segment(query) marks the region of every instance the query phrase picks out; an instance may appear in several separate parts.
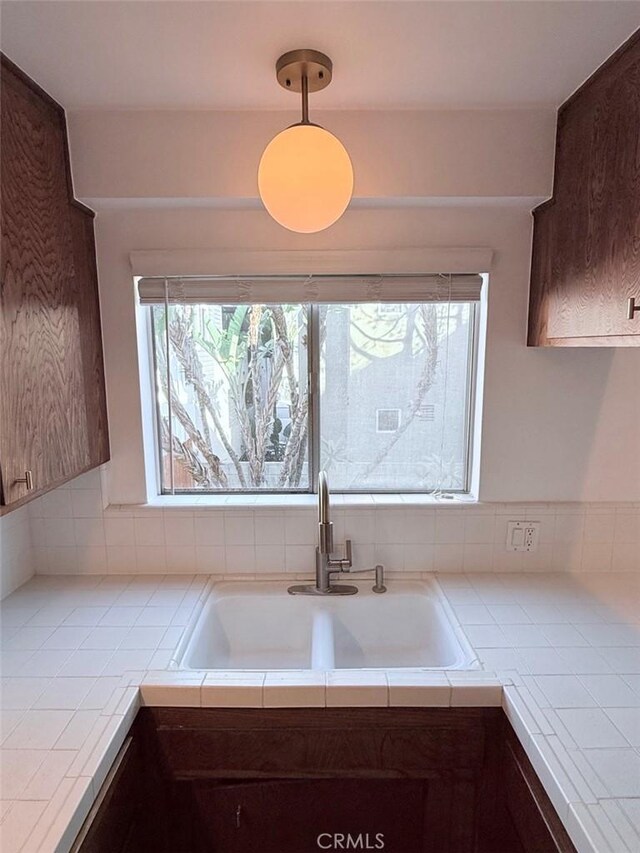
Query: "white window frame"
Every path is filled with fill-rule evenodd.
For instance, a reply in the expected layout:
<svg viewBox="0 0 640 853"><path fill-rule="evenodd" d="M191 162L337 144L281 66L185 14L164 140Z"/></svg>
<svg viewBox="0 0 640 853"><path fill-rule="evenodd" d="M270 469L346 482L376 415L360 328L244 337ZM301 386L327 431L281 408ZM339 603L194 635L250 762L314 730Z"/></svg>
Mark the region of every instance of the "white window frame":
<svg viewBox="0 0 640 853"><path fill-rule="evenodd" d="M319 306L306 304L307 313L308 365L307 381L310 400L308 422L308 435L309 483L307 487L283 490L265 489L218 490L209 492L199 489L163 489L162 454L160 439L160 412L155 385L155 353L153 337L152 306L146 307L149 360L152 370L149 378L151 394L154 400L154 448L157 494L162 497L217 495L223 496L240 495L254 496L315 494L317 490L317 478L320 467L320 393L318 385L320 372L319 319ZM467 373L465 409L465 465L463 486L459 489L446 489L451 495L471 495L473 485L475 409L479 339L478 333L480 312L478 303L469 303L471 313L471 324ZM376 410L376 432L380 434L393 434L400 428L402 421L402 409L395 407L384 407ZM377 489L352 488L340 490L340 494L424 494L424 489ZM400 414L397 430L380 430L378 424L378 412L392 409Z"/></svg>
<svg viewBox="0 0 640 853"><path fill-rule="evenodd" d="M470 432L470 491L466 500L477 501L480 487L484 378L489 282L494 260L493 248L463 247L436 247L425 248L317 250L267 250L181 249L133 250L129 252L129 271L137 337L137 352L140 369L138 385L141 431L127 455L127 463L121 463L116 470L107 474L106 484L112 502L132 501L162 506L170 504L187 507L191 502L188 495L167 498L160 495L158 455L156 451L155 401L150 391L152 387L152 343L148 325L149 313L137 300L137 279L146 276L171 275L198 275L205 269L209 275L226 275L233 269L237 275L252 276L258 269L261 274L285 275L297 273L301 269L313 269L319 274L357 274L374 268L381 274L416 274L426 269L445 271L454 274L476 271L482 275L484 283L480 304L476 308L475 381L472 388ZM209 495L208 506L274 506L271 495L248 495L245 502L239 493L232 497L228 495ZM277 506L307 506L312 496L291 494L278 498ZM432 500L431 496L423 492L415 492L416 501ZM397 492L389 492L392 506L398 498ZM384 505L384 494L376 498L376 505ZM136 472L144 472L143 480ZM354 505L359 502L355 494Z"/></svg>

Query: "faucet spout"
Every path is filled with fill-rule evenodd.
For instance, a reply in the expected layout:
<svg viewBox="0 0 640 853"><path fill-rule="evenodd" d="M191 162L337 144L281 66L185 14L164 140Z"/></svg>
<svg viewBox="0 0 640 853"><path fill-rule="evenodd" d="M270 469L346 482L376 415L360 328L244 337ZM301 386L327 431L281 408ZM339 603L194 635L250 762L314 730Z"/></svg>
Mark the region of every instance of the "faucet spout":
<svg viewBox="0 0 640 853"><path fill-rule="evenodd" d="M357 593L357 586L331 585L331 575L349 571L352 566L352 548L350 539L345 540L345 558L334 558L333 524L330 520L330 496L327 477L325 471L320 471L318 477L318 520L319 542L316 551L316 585L296 585L289 587L288 592L294 595L298 594L313 595L349 595Z"/></svg>
<svg viewBox="0 0 640 853"><path fill-rule="evenodd" d="M320 471L318 477L318 524L319 550L320 554L330 556L333 552L334 548L333 537L333 526L330 520L330 497L327 474L323 471Z"/></svg>
<svg viewBox="0 0 640 853"><path fill-rule="evenodd" d="M318 501L319 523L330 523L330 496L329 492L328 479L325 471L320 471L318 475Z"/></svg>

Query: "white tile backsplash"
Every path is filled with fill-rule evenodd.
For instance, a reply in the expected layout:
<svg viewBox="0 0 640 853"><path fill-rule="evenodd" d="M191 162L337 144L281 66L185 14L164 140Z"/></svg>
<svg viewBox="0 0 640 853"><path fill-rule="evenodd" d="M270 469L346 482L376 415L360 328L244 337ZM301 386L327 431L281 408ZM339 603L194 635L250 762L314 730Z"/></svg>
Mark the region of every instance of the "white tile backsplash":
<svg viewBox="0 0 640 853"><path fill-rule="evenodd" d="M265 545L257 546L255 550L255 566L256 572L273 573L283 572L285 569L285 547L282 545Z"/></svg>
<svg viewBox="0 0 640 853"><path fill-rule="evenodd" d="M225 540L225 531L223 514L219 514L214 517L211 513L207 515L196 515L194 519L194 529L195 543L196 547L211 547L224 546ZM256 525L256 534L259 528Z"/></svg>
<svg viewBox="0 0 640 853"><path fill-rule="evenodd" d="M253 513L248 512L243 514L224 513L224 522L225 544L229 546L253 546L255 542L254 517Z"/></svg>
<svg viewBox="0 0 640 853"><path fill-rule="evenodd" d="M119 574L200 573L249 574L271 572L313 573L317 523L314 498L305 507L285 508L277 497L270 504L241 502L241 498L228 498L222 506L207 506L204 498L195 498L191 508L174 499L164 506L104 506L99 469L88 473L0 519L1 588L3 597L35 574ZM381 561L389 572L487 573L520 572L640 572L640 504L519 503L435 505L420 497L401 496L392 504L383 496L335 496L333 512L336 546L340 547L346 535L353 539L358 568ZM506 552L506 523L514 518L540 521L540 549L535 553ZM543 602L530 602L531 606L545 606ZM565 620L550 616L549 622Z"/></svg>

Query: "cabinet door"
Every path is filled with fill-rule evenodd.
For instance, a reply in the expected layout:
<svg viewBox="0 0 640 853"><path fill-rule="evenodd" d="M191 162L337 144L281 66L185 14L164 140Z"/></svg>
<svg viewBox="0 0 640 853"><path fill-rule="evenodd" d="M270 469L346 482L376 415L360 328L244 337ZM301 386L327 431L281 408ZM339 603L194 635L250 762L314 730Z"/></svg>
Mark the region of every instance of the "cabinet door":
<svg viewBox="0 0 640 853"><path fill-rule="evenodd" d="M577 853L568 835L564 826L547 795L513 730L505 722L504 729L502 781L502 791L508 812L516 829L524 853Z"/></svg>
<svg viewBox="0 0 640 853"><path fill-rule="evenodd" d="M71 198L64 111L3 58L1 120L2 258L0 302L0 457L3 504L18 504L108 459L99 313L95 268L92 215ZM29 496L26 484L15 482L25 477L26 470L32 472L33 490Z"/></svg>
<svg viewBox="0 0 640 853"><path fill-rule="evenodd" d="M640 43L639 39L619 62L564 112L559 123L558 166L558 190L562 200L554 222L555 273L563 284L551 295L549 337L613 337L640 334L640 314L628 318L628 300L633 296L640 305L640 167L637 161L637 152L640 145Z"/></svg>
<svg viewBox="0 0 640 853"><path fill-rule="evenodd" d="M458 822L451 812L437 814L429 808L429 783L424 780L358 779L294 780L264 780L223 784L196 783L194 787L209 850L230 853L314 853L323 849L390 850L405 853L425 853L436 849L438 853L471 851L473 846L472 824L469 820L466 833L461 837ZM455 844L451 842L451 827L455 828ZM449 783L440 780L434 785L447 787Z"/></svg>
<svg viewBox="0 0 640 853"><path fill-rule="evenodd" d="M629 315L629 299L640 307L640 168L638 158L640 147L640 31L636 33L559 110L553 199L534 211L535 220L530 295L529 346L640 346L640 310Z"/></svg>
<svg viewBox="0 0 640 853"><path fill-rule="evenodd" d="M143 823L146 816L144 812L147 804L144 800L144 767L142 763L140 746L132 737L128 737L120 750L108 775L80 831L70 853L128 853L128 851L141 850L139 846L132 846L133 840L138 837L137 826Z"/></svg>

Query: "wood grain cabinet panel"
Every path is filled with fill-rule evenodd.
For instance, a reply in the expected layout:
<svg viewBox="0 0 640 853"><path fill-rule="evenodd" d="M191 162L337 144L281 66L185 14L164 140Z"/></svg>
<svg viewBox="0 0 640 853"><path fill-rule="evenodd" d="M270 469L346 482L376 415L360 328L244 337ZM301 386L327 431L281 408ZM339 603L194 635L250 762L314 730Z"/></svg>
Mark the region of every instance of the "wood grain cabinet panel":
<svg viewBox="0 0 640 853"><path fill-rule="evenodd" d="M73 848L73 853L93 851L168 853L310 853L322 849L383 850L406 853L575 853L575 849L500 708L252 709L144 708L140 710L131 731L135 752L128 745L114 767Z"/></svg>
<svg viewBox="0 0 640 853"><path fill-rule="evenodd" d="M630 297L640 307L640 29L559 109L553 198L535 209L528 342L532 346L640 346L640 310L628 318Z"/></svg>
<svg viewBox="0 0 640 853"><path fill-rule="evenodd" d="M575 853L575 849L564 827L551 803L524 750L511 727L505 718L503 740L502 786L508 813L515 827L525 853Z"/></svg>
<svg viewBox="0 0 640 853"><path fill-rule="evenodd" d="M0 454L2 504L12 508L108 460L109 453L100 320L92 211L73 199L64 110L3 56L1 67L1 155L0 174L2 245L0 311ZM18 481L28 470L32 473L33 491Z"/></svg>

